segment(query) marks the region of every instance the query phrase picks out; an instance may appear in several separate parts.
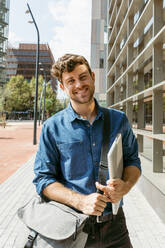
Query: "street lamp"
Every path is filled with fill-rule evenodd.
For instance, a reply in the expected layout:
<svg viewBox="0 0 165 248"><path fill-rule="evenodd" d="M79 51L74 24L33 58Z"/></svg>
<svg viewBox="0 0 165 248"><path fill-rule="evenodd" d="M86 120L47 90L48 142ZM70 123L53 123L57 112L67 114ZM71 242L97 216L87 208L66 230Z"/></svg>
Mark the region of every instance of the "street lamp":
<svg viewBox="0 0 165 248"><path fill-rule="evenodd" d="M45 119L45 105L46 91L46 85L47 87L46 78L46 74L44 71L44 101L43 106L42 119L42 125Z"/></svg>
<svg viewBox="0 0 165 248"><path fill-rule="evenodd" d="M39 69L42 71L43 71L44 77L43 87L42 90L40 99L40 103L39 116L39 124L40 126L41 112L42 98L44 94L44 102L43 106L42 119L42 124L43 124L45 117L45 104L46 90L46 86L48 85L47 80L46 72L44 68L43 67ZM42 63L40 63L38 64L42 66Z"/></svg>
<svg viewBox="0 0 165 248"><path fill-rule="evenodd" d="M41 114L41 113L42 100L44 88L43 86L40 98L40 102L39 115L39 125L40 127ZM45 82L44 81L44 83L45 83Z"/></svg>
<svg viewBox="0 0 165 248"><path fill-rule="evenodd" d="M40 119L41 111L42 99L43 93L44 95L44 101L43 105L42 118L42 125L45 119L45 105L46 91L46 86L48 85L47 80L47 76L45 67L40 61L39 65L41 66L40 70L43 71L44 79L43 87L40 100L40 104L39 119L39 126L40 124Z"/></svg>
<svg viewBox="0 0 165 248"><path fill-rule="evenodd" d="M28 11L27 9L26 13L30 13L31 16L33 21L28 22L30 23L34 23L37 33L37 40L36 57L36 65L35 76L36 80L35 87L35 93L34 110L34 124L33 139L33 143L34 145L37 144L37 140L36 136L37 132L37 110L38 94L38 76L39 54L39 49L40 39L39 30L37 26L36 22L33 16L32 12L28 3L27 2Z"/></svg>
<svg viewBox="0 0 165 248"><path fill-rule="evenodd" d="M44 101L42 113L42 125L45 120L45 106L46 92L46 88L50 83L51 85L51 81L50 81L47 83L44 81L42 90L40 98L40 102L39 117L39 125L40 127L41 113L42 100L43 94L44 96Z"/></svg>

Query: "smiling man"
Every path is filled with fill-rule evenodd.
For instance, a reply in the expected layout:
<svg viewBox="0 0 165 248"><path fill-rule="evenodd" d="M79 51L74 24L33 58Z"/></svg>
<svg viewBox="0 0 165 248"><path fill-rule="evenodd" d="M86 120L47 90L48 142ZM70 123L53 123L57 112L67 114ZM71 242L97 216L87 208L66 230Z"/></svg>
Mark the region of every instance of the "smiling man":
<svg viewBox="0 0 165 248"><path fill-rule="evenodd" d="M117 202L123 198L130 190L137 181L140 175L140 161L138 157L138 149L137 142L126 116L123 112L109 108L110 123L111 123L110 129L109 148L110 148L117 134L121 132L123 147L123 158L124 170L122 179L113 179L109 178L106 185L102 185L97 182L102 142L102 132L104 120L103 110L94 97L95 85L95 75L92 71L87 61L83 56L71 54L67 54L57 60L53 66L52 71L52 75L59 80L61 89L64 90L70 99L70 103L68 107L47 120L44 124L42 130L39 147L36 157L34 169L35 175L34 181L38 194L47 198L67 205L87 215L102 216L102 224L95 221L92 225L92 233L89 231L85 248L95 247L108 248L131 248L132 246L130 241L121 204L116 218L112 219L112 207L111 203ZM102 190L103 194L97 193L97 189Z"/></svg>

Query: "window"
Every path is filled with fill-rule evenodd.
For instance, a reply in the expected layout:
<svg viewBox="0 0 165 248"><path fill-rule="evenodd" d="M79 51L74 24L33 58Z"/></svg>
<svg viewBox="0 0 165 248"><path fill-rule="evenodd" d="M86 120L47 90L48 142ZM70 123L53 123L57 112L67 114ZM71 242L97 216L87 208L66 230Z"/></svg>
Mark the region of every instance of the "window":
<svg viewBox="0 0 165 248"><path fill-rule="evenodd" d="M104 68L104 59L102 58L100 58L100 68Z"/></svg>

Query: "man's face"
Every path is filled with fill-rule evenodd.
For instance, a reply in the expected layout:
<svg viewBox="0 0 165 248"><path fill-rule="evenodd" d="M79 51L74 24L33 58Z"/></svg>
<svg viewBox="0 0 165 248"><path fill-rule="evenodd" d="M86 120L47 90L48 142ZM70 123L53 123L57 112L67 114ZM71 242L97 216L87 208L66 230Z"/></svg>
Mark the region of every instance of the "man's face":
<svg viewBox="0 0 165 248"><path fill-rule="evenodd" d="M90 74L86 65L83 64L81 65L78 64L72 72L64 72L62 75L62 82L64 83L59 86L67 93L67 95L70 97L71 101L72 102L80 104L89 103L93 98L95 87L94 85L95 77L94 73Z"/></svg>

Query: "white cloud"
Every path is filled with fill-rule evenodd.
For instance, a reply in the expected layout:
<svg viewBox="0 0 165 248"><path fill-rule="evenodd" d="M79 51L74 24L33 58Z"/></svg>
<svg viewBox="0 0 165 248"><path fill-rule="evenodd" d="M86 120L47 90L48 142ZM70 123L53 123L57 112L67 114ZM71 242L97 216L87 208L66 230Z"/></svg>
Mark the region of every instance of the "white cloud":
<svg viewBox="0 0 165 248"><path fill-rule="evenodd" d="M9 45L13 45L12 46L17 48L19 44L19 43L23 41L24 40L20 37L14 32L9 31L9 35L8 39Z"/></svg>
<svg viewBox="0 0 165 248"><path fill-rule="evenodd" d="M90 57L90 53L91 33L91 0L85 0L81 1L73 0L57 0L49 2L49 8L50 12L53 16L55 23L54 30L54 36L50 42L50 46L56 59L66 53L76 53L85 56L89 61Z"/></svg>

